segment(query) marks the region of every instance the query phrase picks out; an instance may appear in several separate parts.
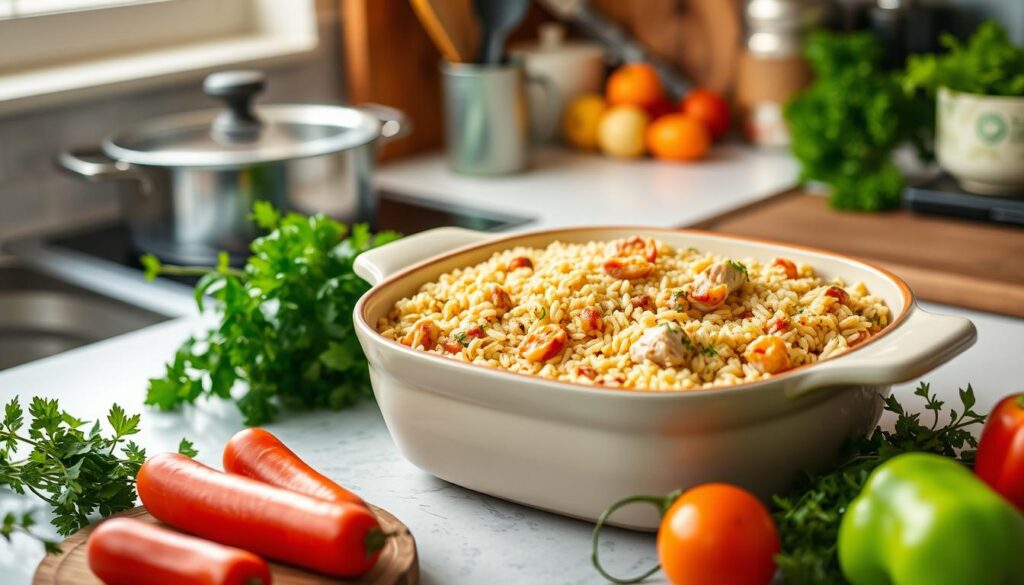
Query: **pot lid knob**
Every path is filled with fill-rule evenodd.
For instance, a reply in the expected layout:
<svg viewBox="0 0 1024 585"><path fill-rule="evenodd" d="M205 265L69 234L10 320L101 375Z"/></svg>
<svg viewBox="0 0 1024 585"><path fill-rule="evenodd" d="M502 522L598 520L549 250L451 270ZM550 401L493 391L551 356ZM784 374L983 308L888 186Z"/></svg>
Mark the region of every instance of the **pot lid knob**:
<svg viewBox="0 0 1024 585"><path fill-rule="evenodd" d="M213 73L205 78L203 86L204 92L209 96L221 99L225 102L226 107L214 120L212 128L213 138L221 142L234 143L254 141L259 138L262 123L253 110L253 100L256 95L264 90L266 83L265 76L262 72L253 70L236 70Z"/></svg>

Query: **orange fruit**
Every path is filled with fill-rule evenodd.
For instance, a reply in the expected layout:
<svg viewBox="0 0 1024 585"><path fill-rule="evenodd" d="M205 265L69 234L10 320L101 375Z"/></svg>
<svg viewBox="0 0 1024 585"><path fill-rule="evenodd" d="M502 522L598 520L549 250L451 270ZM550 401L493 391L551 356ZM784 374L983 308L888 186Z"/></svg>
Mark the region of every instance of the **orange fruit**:
<svg viewBox="0 0 1024 585"><path fill-rule="evenodd" d="M601 151L613 157L626 159L641 157L645 151L645 134L649 121L649 115L641 108L634 105L616 105L605 111L599 122L597 140Z"/></svg>
<svg viewBox="0 0 1024 585"><path fill-rule="evenodd" d="M710 146L711 136L707 128L697 119L685 114L677 113L663 116L652 123L648 128L646 134L647 149L658 159L677 161L684 161L697 160L704 156Z"/></svg>
<svg viewBox="0 0 1024 585"><path fill-rule="evenodd" d="M681 107L682 112L699 120L707 127L711 134L713 139L721 138L727 131L730 123L730 113L728 104L720 95L712 91L704 89L695 89L688 94L683 101Z"/></svg>
<svg viewBox="0 0 1024 585"><path fill-rule="evenodd" d="M645 109L652 108L665 99L663 88L654 68L646 63L638 62L622 65L611 74L606 85L606 98L612 105L627 104L638 106Z"/></svg>

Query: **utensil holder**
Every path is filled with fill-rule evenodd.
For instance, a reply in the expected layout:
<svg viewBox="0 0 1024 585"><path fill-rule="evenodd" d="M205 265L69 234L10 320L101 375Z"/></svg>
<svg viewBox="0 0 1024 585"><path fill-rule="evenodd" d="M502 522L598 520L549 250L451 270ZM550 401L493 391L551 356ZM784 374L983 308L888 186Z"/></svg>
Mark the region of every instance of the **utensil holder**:
<svg viewBox="0 0 1024 585"><path fill-rule="evenodd" d="M540 83L551 94L550 85L541 79L528 79L521 63L517 62L501 65L487 65L445 62L440 65L443 82L446 148L450 166L455 172L478 175L494 175L520 172L528 167L530 138L526 89L527 83Z"/></svg>

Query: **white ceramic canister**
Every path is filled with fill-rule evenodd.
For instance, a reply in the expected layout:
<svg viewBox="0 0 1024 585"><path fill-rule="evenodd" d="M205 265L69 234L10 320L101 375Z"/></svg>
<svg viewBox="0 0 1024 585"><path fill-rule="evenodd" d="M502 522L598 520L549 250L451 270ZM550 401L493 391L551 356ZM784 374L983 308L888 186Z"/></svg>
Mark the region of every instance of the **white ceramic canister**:
<svg viewBox="0 0 1024 585"><path fill-rule="evenodd" d="M548 81L555 98L545 94L544 88L535 86L528 88L531 135L539 142L548 142L560 137L561 120L566 107L576 97L589 92L602 93L606 65L604 48L595 43L565 39L565 27L557 23L547 23L538 28L538 42L516 44L510 48L510 55L523 62L528 76Z"/></svg>
<svg viewBox="0 0 1024 585"><path fill-rule="evenodd" d="M963 188L973 193L989 195L1024 195L1024 97L993 96L956 92L943 87L938 91L936 154L941 167L956 178Z"/></svg>

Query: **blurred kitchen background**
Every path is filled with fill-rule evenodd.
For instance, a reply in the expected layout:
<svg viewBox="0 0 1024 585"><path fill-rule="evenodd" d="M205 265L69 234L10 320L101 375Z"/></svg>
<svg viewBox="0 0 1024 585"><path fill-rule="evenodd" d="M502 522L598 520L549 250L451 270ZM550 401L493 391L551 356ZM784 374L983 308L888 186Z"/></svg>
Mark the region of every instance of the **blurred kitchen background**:
<svg viewBox="0 0 1024 585"><path fill-rule="evenodd" d="M287 23L266 21L276 0L120 0L0 0L0 240L59 230L117 217L116 183L89 184L62 173L52 164L55 153L64 146L95 144L114 129L127 127L159 115L212 106L200 90L202 76L220 68L257 67L268 74L268 88L260 101L338 103L395 98L400 92L417 93L415 100L403 99L416 128L405 144L395 144L393 157L440 146L441 115L435 71L439 56L418 25L407 0L278 0L290 14ZM612 18L664 45L677 42L664 35L696 33L686 46L714 43L722 33L741 43L738 30L701 29L700 15L716 4L728 4L739 14L740 0L638 0L630 3L596 2ZM973 21L991 17L1004 25L1016 43L1024 42L1024 2L1013 0L956 0L949 4ZM542 7L535 5L515 37L530 38L540 22L554 19ZM678 14L679 21L648 19L643 14ZM378 65L403 65L397 70L345 70ZM906 0L879 0L878 5L906 5ZM189 46L189 54L176 57L167 54ZM717 79L729 76L711 70L703 75ZM129 79L118 70L122 66L134 73ZM82 12L61 12L66 7L83 8ZM159 37L143 28L160 28ZM137 67L121 63L135 57ZM153 64L141 57L153 52ZM18 31L31 20L31 31ZM659 23L666 31L650 30Z"/></svg>

